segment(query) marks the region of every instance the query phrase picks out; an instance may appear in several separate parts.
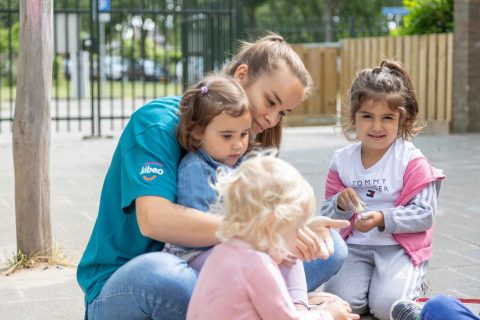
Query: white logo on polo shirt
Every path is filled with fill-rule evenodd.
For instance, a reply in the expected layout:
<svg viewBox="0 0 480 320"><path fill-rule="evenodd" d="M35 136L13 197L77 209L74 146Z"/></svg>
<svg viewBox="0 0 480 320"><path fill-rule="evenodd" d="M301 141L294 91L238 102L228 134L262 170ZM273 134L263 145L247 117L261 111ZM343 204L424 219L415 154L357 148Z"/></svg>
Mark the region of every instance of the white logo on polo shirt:
<svg viewBox="0 0 480 320"><path fill-rule="evenodd" d="M164 171L162 167L163 167L163 164L158 162L148 162L144 163L139 174L142 176L145 181L151 181L155 179L158 175L163 175Z"/></svg>

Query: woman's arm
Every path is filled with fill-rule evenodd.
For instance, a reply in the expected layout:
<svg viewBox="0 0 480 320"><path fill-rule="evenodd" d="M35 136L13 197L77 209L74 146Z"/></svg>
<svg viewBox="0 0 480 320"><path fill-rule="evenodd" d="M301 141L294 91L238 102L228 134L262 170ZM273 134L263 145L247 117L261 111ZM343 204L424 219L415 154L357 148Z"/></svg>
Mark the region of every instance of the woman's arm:
<svg viewBox="0 0 480 320"><path fill-rule="evenodd" d="M206 214L197 210L185 207L175 204L164 198L153 196L143 196L135 200L137 219L140 231L144 236L160 241L184 246L195 247L199 247L215 245L220 241L215 237L215 233L221 221L221 217L216 215Z"/></svg>

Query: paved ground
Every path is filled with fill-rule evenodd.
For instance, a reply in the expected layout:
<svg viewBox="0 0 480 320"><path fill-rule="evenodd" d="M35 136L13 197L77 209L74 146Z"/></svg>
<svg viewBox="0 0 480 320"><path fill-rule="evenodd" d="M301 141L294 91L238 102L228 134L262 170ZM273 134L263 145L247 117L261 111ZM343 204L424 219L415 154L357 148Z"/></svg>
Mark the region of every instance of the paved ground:
<svg viewBox="0 0 480 320"><path fill-rule="evenodd" d="M472 135L420 136L415 142L428 157L433 165L444 170L447 176L440 195L434 251L427 277L430 283L429 296L439 293L448 293L456 296L480 298L480 238L478 234L480 227L480 194L478 185L480 176L480 134ZM118 138L118 131L113 139L83 140L80 134L53 134L51 150L51 219L55 241L72 262L77 262L87 241L96 216L99 196L104 176ZM9 277L0 274L0 319L81 319L83 315L82 293L75 282L75 268L52 267L17 272ZM313 185L320 201L324 191L324 178L333 151L347 143L341 135L335 133L332 127L287 128L281 156L295 165ZM3 131L0 136L0 266L4 265L16 248L15 231L13 165L11 147L11 137Z"/></svg>

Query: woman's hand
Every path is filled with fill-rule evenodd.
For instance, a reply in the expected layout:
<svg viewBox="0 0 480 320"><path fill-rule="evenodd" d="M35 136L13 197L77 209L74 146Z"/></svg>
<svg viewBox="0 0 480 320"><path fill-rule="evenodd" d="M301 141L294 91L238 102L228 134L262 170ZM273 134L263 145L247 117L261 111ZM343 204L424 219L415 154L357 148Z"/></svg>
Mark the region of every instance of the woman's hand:
<svg viewBox="0 0 480 320"><path fill-rule="evenodd" d="M384 227L384 219L383 212L379 211L370 211L366 212L363 212L358 214L354 224L355 229L361 232L367 232L376 227Z"/></svg>
<svg viewBox="0 0 480 320"><path fill-rule="evenodd" d="M347 188L340 192L340 193L337 199L337 204L338 208L344 211L348 211L361 212L363 211L363 206L365 205L354 190L353 188Z"/></svg>
<svg viewBox="0 0 480 320"><path fill-rule="evenodd" d="M320 258L323 259L328 259L330 255L334 253L334 247L330 232L330 228L344 228L349 226L349 221L332 219L324 216L318 216L311 219L307 224L307 225L298 230L296 248L294 254L303 261L309 261Z"/></svg>

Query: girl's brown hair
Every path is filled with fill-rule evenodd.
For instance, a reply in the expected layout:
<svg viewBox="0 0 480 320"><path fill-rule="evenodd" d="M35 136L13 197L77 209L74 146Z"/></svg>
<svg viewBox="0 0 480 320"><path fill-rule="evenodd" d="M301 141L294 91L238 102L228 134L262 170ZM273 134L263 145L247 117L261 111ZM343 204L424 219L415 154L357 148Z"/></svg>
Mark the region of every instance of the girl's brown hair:
<svg viewBox="0 0 480 320"><path fill-rule="evenodd" d="M224 68L224 72L232 77L240 65L244 64L248 66L248 74L251 84L260 76L265 73L270 73L280 68L285 63L292 73L305 86L304 99L310 95L313 87L313 82L309 73L299 56L285 40L279 35L274 33L270 33L253 43L241 42L238 53L233 57L231 62ZM280 147L281 136L283 125L283 118L281 118L277 125L271 128L265 130L261 133L257 134L255 140L263 147Z"/></svg>
<svg viewBox="0 0 480 320"><path fill-rule="evenodd" d="M423 127L418 122L418 103L409 76L402 66L398 62L386 59L381 62L380 66L360 71L352 83L350 91L350 107L348 111L344 116L342 123L343 130L347 138L353 140L353 135L355 131L355 116L364 101L371 99L376 100L386 100L392 110L398 110L400 113L400 121L399 125L398 136L405 140L409 140L419 133Z"/></svg>
<svg viewBox="0 0 480 320"><path fill-rule="evenodd" d="M237 80L229 76L223 75L209 75L185 92L180 104L180 123L177 130L177 136L180 144L186 151L195 151L201 147L201 137L209 123L218 115L225 113L233 117L237 117L242 115L246 112L250 112L250 107L248 98L242 87Z"/></svg>

